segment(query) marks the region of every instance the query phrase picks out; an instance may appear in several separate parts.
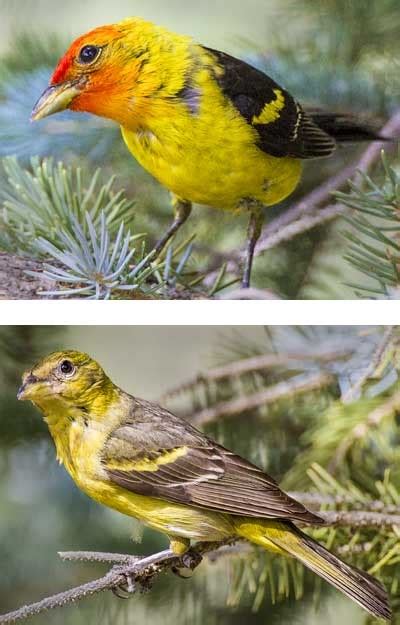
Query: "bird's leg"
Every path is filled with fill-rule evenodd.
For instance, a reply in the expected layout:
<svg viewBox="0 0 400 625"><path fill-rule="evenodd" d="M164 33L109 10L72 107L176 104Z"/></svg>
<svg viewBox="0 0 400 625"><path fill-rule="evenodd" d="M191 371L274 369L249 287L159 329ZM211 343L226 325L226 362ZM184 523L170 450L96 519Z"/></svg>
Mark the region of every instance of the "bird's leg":
<svg viewBox="0 0 400 625"><path fill-rule="evenodd" d="M195 552L190 549L190 540L182 537L174 537L170 539L170 548L177 556L181 556L181 561L184 567L173 567L172 570L175 574L182 578L186 578L191 577L193 570L201 563L202 559L201 555Z"/></svg>
<svg viewBox="0 0 400 625"><path fill-rule="evenodd" d="M243 275L242 288L247 290L250 286L251 275L256 244L261 235L263 220L263 205L257 202L248 202L247 207L250 211L250 217L248 230L247 247L244 272Z"/></svg>
<svg viewBox="0 0 400 625"><path fill-rule="evenodd" d="M154 249L154 255L152 260L159 256L159 255L170 240L187 220L191 214L192 206L190 202L177 198L173 198L173 205L175 217L173 222L164 235L157 243Z"/></svg>
<svg viewBox="0 0 400 625"><path fill-rule="evenodd" d="M177 556L182 556L187 553L190 549L190 539L183 537L177 537L173 536L175 537L170 537L170 550Z"/></svg>

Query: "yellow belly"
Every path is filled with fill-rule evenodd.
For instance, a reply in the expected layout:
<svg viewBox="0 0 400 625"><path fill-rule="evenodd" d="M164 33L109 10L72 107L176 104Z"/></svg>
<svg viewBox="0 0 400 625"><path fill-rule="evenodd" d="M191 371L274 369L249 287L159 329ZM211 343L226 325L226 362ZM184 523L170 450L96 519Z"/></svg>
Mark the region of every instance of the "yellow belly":
<svg viewBox="0 0 400 625"><path fill-rule="evenodd" d="M145 127L129 129L122 128L123 138L129 150L142 166L148 171L164 186L181 199L218 208L233 210L239 208L243 200L256 200L268 206L278 203L291 194L299 182L302 167L300 160L289 158L277 158L266 154L257 147L258 134L223 97L213 82L205 80L201 87L203 95L199 111L191 113L184 104L161 104L157 114L150 119Z"/></svg>
<svg viewBox="0 0 400 625"><path fill-rule="evenodd" d="M222 540L234 535L234 526L230 516L226 514L194 508L132 493L122 488L106 482L85 480L84 484L78 484L88 495L100 503L141 521L148 526L169 536L183 537L198 541L213 541Z"/></svg>
<svg viewBox="0 0 400 625"><path fill-rule="evenodd" d="M234 534L234 527L230 515L172 503L162 500L133 493L110 482L100 462L96 450L101 449L107 437L107 430L102 428L95 424L85 428L79 420L69 425L64 436L56 438L58 454L77 486L90 497L100 503L141 521L150 527L170 536L183 537L201 541L212 541L221 540Z"/></svg>

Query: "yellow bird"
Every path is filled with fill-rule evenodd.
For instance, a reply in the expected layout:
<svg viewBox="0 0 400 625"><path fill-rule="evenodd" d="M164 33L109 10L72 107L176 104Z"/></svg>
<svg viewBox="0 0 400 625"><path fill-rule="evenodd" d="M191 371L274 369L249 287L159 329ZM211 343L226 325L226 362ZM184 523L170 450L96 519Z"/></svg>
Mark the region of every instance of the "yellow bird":
<svg viewBox="0 0 400 625"><path fill-rule="evenodd" d="M248 212L250 216L246 262L243 277L243 287L249 286L255 247L261 232L264 208L281 202L292 193L300 180L303 160L331 156L338 142L379 139L374 131L351 117L318 111L305 111L293 97L264 73L229 55L197 44L192 38L174 33L139 18L130 18L117 24L100 27L77 39L60 61L46 90L32 111L32 119L37 120L66 109L87 112L113 120L119 124L127 147L140 164L173 194L175 221L155 247L155 254L159 253L189 217L193 202L222 209Z"/></svg>
<svg viewBox="0 0 400 625"><path fill-rule="evenodd" d="M66 468L80 489L97 501L139 520L169 537L171 551L180 556L189 550L191 541L216 541L232 538L243 538L268 550L287 556L293 556L376 617L390 619L391 613L385 589L376 579L346 564L296 527L295 522L311 525L323 523L322 519L283 492L275 481L255 465L220 445L185 421L154 403L133 397L116 386L97 363L86 354L74 351L50 354L24 375L18 398L32 401L43 413L56 447L58 459Z"/></svg>

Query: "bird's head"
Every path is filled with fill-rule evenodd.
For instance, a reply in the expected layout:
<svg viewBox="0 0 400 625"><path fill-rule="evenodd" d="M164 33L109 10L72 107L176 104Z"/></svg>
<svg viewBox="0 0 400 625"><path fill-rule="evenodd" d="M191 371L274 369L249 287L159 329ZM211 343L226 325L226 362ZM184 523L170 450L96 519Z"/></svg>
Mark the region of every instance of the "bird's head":
<svg viewBox="0 0 400 625"><path fill-rule="evenodd" d="M23 375L22 383L17 396L19 400L30 400L45 412L63 408L67 410L80 407L92 412L106 407L112 400L116 388L112 383L99 364L88 355L77 351L63 351L50 354Z"/></svg>
<svg viewBox="0 0 400 625"><path fill-rule="evenodd" d="M131 18L117 24L100 27L78 38L70 47L57 66L51 78L49 86L42 95L33 109L31 120L36 121L67 109L90 113L113 120L128 128L143 117L153 95L162 88L165 82L179 80L176 64L170 62L170 55L174 55L174 37L165 30L139 18Z"/></svg>

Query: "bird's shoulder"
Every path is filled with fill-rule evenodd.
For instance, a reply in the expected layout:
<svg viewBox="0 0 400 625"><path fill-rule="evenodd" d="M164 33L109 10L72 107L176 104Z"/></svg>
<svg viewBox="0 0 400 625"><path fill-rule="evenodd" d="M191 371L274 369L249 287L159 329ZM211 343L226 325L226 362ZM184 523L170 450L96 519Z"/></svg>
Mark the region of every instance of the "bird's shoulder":
<svg viewBox="0 0 400 625"><path fill-rule="evenodd" d="M220 51L205 47L203 48L212 60L211 70L214 74L214 78L225 96L233 105L247 123L258 133L258 147L269 155L277 157L291 157L303 159L327 156L333 152L336 146L335 141L313 122L301 106L289 93L263 72L243 61Z"/></svg>
<svg viewBox="0 0 400 625"><path fill-rule="evenodd" d="M131 397L129 401L129 407L116 427L110 432L103 449L103 457L106 462L108 458L115 459L116 455L122 455L126 458L130 458L149 455L161 454L164 450L168 451L182 447L209 447L208 438L186 421L154 402Z"/></svg>

